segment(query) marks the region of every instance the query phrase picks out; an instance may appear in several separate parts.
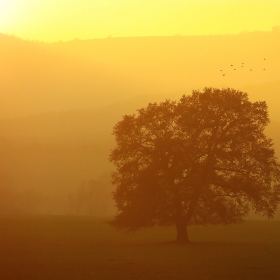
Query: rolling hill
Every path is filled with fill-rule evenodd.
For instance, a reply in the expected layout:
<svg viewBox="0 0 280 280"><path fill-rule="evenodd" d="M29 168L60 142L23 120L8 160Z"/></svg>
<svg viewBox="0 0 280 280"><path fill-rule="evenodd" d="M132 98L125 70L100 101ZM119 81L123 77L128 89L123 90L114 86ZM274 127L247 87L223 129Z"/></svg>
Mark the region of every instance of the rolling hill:
<svg viewBox="0 0 280 280"><path fill-rule="evenodd" d="M267 101L272 122L267 129L267 133L274 141L277 154L280 155L280 116L278 106L280 87L280 58L279 54L280 34L255 32L246 34L217 36L118 38L79 40L53 43L31 42L4 35L0 35L0 121L0 166L3 179L1 188L13 188L15 193L27 192L34 197L33 201L42 201L34 209L34 213L65 213L68 195L77 191L80 185L93 179L97 180L110 191L109 175L113 167L108 161L108 155L115 143L111 134L113 126L126 114L130 114L151 102L162 101L167 98L177 99L183 94L190 94L192 90L207 86L220 87L232 87L248 92L250 99ZM109 195L104 203L113 204ZM31 202L25 198L26 208Z"/></svg>

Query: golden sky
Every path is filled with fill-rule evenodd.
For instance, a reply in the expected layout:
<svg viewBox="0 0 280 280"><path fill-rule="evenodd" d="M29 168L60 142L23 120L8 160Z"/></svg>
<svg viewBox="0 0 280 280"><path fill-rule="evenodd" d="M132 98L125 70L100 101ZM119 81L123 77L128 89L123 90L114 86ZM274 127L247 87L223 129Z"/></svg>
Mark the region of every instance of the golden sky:
<svg viewBox="0 0 280 280"><path fill-rule="evenodd" d="M195 35L208 34L237 34L244 31L270 31L273 26L280 25L280 0L275 0L0 0L0 33L10 34L26 39L47 41L70 40L76 38L85 39L111 37L143 36Z"/></svg>

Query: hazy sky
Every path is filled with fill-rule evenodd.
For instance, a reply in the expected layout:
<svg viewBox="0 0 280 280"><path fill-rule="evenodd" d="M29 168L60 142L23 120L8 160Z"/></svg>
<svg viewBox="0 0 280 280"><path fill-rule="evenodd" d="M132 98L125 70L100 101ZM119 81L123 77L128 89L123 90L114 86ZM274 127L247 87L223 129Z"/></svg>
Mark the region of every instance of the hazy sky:
<svg viewBox="0 0 280 280"><path fill-rule="evenodd" d="M237 34L243 31L269 31L273 26L280 25L280 0L275 0L0 0L0 33L12 34L22 38L47 41L70 40L75 38L86 39L92 38L141 36L189 35L212 34Z"/></svg>

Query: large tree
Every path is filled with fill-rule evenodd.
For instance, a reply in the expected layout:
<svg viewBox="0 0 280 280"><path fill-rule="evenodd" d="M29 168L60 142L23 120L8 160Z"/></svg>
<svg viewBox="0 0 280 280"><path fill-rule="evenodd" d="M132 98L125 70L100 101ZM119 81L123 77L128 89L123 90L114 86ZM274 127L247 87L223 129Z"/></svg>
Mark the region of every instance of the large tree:
<svg viewBox="0 0 280 280"><path fill-rule="evenodd" d="M177 242L189 242L187 231L187 226L194 224L225 224L239 222L252 210L269 218L273 217L275 211L280 200L280 166L275 155L272 141L263 132L269 121L268 112L266 102L250 102L246 93L232 89L205 88L202 92L195 91L190 95L185 95L178 101L167 100L161 103L151 103L145 108L139 109L136 114L124 116L122 120L116 124L113 130L117 145L110 154L110 161L115 164L116 170L112 175L112 183L117 186L113 195L118 211L111 223L116 226L130 230L135 230L145 227L175 225L177 230Z"/></svg>

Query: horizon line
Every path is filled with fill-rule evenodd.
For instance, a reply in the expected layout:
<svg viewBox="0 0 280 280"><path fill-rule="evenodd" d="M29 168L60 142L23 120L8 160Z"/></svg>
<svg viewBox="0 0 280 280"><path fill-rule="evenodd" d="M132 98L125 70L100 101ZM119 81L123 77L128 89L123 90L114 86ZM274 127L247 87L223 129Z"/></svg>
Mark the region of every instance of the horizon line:
<svg viewBox="0 0 280 280"><path fill-rule="evenodd" d="M238 33L234 33L208 34L204 34L186 35L182 34L166 35L145 35L123 36L119 36L109 35L105 37L82 38L77 37L75 38L63 40L63 39L54 40L52 41L36 39L24 38L14 34L4 33L3 34L0 30L0 35L5 36L24 41L30 42L34 42L50 44L55 43L64 43L76 41L102 40L107 39L107 40L114 39L146 38L158 38L173 37L171 38L178 37L206 37L227 36L237 36L250 34L255 33L260 33L279 34L280 36L280 30L279 32L275 32L272 30L255 30L253 31L242 31Z"/></svg>

